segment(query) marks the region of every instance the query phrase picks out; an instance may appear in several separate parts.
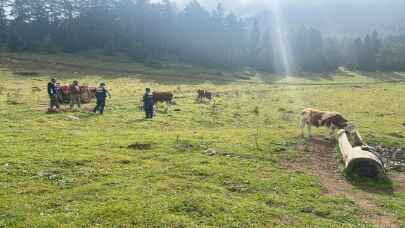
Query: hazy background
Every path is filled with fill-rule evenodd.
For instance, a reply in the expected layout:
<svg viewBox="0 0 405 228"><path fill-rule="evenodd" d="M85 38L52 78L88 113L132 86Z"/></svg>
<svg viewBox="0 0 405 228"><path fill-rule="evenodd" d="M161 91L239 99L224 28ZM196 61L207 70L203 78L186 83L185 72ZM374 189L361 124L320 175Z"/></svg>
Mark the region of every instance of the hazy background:
<svg viewBox="0 0 405 228"><path fill-rule="evenodd" d="M165 63L191 63L213 68L238 70L246 66L259 70L287 74L309 72L333 72L343 66L349 69L368 71L392 71L405 72L405 0L393 0L389 1L373 0L369 1L305 0L201 0L197 1L175 0L175 4L168 0L0 0L0 50L15 52L25 51L34 52L69 53L97 52L101 55L127 56L134 61L156 66Z"/></svg>
<svg viewBox="0 0 405 228"><path fill-rule="evenodd" d="M405 31L405 0L304 0L279 0L283 8L284 19L289 26L298 27L302 25L311 26L321 30L324 34L353 36L363 35L377 29L381 35L397 34ZM241 16L247 17L259 15L264 20L269 20L275 0L199 0L198 2L205 7L213 9L220 3L228 10L232 11ZM175 0L177 7L181 9L186 4L191 0Z"/></svg>

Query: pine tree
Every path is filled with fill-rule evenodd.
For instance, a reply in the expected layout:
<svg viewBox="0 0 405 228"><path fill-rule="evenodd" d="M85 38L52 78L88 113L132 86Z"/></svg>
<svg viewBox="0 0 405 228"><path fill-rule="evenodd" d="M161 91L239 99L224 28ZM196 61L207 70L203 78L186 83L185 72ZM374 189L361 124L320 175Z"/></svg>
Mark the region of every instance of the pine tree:
<svg viewBox="0 0 405 228"><path fill-rule="evenodd" d="M267 28L263 34L263 38L261 39L260 46L259 55L259 59L258 61L259 65L258 67L263 70L270 71L274 71L274 65L273 67L274 62L273 55L273 47L272 43L273 43L272 39L271 30L270 28Z"/></svg>
<svg viewBox="0 0 405 228"><path fill-rule="evenodd" d="M327 38L326 40L325 38L323 50L325 59L325 70L330 72L331 71L335 71L339 67L343 65L342 54L342 52L339 48L340 45L338 40L331 38Z"/></svg>
<svg viewBox="0 0 405 228"><path fill-rule="evenodd" d="M261 38L261 34L260 25L258 19L256 19L250 32L249 41L249 57L250 65L253 67L257 67L258 62L259 60L260 50Z"/></svg>
<svg viewBox="0 0 405 228"><path fill-rule="evenodd" d="M0 44L2 44L7 41L7 20L6 9L6 5L7 1L5 0L0 0Z"/></svg>

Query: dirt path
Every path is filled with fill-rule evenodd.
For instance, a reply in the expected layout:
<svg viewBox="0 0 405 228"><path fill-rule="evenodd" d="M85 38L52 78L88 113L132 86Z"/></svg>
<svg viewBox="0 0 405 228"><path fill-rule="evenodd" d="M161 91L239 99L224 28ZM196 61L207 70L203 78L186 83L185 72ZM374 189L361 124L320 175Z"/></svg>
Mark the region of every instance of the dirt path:
<svg viewBox="0 0 405 228"><path fill-rule="evenodd" d="M395 174L391 174L390 179L395 183L394 188L394 192L397 193L404 193L405 195L405 173L393 173Z"/></svg>
<svg viewBox="0 0 405 228"><path fill-rule="evenodd" d="M336 161L334 146L330 142L313 138L306 146L303 144L297 146L300 151L306 151L311 153L311 155L308 162L303 162L308 164L309 167L304 167L308 170L315 176L319 177L321 183L324 188L325 194L344 196L354 201L359 207L363 209L363 218L377 227L386 227L393 228L400 227L399 222L389 214L381 212L373 200L373 193L366 190L357 189L345 180L341 173Z"/></svg>

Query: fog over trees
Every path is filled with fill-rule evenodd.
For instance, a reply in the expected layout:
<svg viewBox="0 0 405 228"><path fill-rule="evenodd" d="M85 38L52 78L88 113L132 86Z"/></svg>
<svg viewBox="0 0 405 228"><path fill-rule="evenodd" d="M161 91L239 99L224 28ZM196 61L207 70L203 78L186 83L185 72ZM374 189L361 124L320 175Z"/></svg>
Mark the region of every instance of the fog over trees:
<svg viewBox="0 0 405 228"><path fill-rule="evenodd" d="M243 17L247 17L261 15L265 17L270 15L277 1L282 5L284 19L290 26L299 26L304 25L316 27L324 34L329 35L342 36L346 35L361 36L374 30L378 30L381 35L396 34L401 32L405 32L405 1L403 0L321 0L224 0L198 0L202 5L210 9L214 9L218 3L222 3L225 8L238 14ZM190 0L173 0L179 7L183 7Z"/></svg>
<svg viewBox="0 0 405 228"><path fill-rule="evenodd" d="M213 8L207 8L194 0L179 6L168 0L159 1L137 0L0 0L0 42L4 49L11 51L58 52L76 53L91 50L100 50L109 55L127 55L140 62L170 61L188 62L216 68L236 68L247 66L270 72L283 72L280 68L280 48L276 40L277 34L276 24L270 19L274 16L270 13L264 16L262 12L248 15L229 11L220 4ZM405 71L405 34L398 33L379 35L379 31L373 29L361 35L349 36L327 32L321 27L304 23L293 26L290 21L282 36L288 45L292 72L328 72L336 70L339 66L368 71Z"/></svg>

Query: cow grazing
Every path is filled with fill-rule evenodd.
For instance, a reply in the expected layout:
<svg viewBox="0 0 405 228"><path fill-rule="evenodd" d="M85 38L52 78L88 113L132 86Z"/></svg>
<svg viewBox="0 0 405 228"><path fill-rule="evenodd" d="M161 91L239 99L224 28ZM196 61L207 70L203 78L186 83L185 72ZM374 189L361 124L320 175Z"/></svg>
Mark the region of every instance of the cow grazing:
<svg viewBox="0 0 405 228"><path fill-rule="evenodd" d="M153 92L153 100L155 104L159 102L165 102L169 104L173 103L172 102L173 97L173 93L169 92Z"/></svg>
<svg viewBox="0 0 405 228"><path fill-rule="evenodd" d="M203 90L199 89L197 92L198 96L197 95L197 100L200 102L202 102L204 98L210 101L211 101L213 96L212 97L212 93L207 91L208 90Z"/></svg>
<svg viewBox="0 0 405 228"><path fill-rule="evenodd" d="M306 125L308 128L308 133L311 138L311 126L320 127L328 127L331 131L331 137L335 136L335 129L347 129L353 125L350 122L344 118L342 114L335 112L326 111L322 111L310 108L308 108L303 110L300 117L300 127L302 136L304 136L304 129Z"/></svg>

